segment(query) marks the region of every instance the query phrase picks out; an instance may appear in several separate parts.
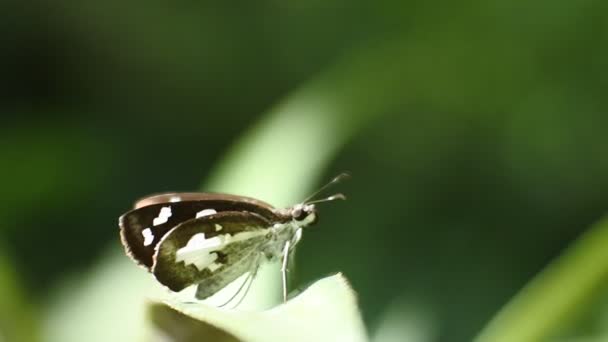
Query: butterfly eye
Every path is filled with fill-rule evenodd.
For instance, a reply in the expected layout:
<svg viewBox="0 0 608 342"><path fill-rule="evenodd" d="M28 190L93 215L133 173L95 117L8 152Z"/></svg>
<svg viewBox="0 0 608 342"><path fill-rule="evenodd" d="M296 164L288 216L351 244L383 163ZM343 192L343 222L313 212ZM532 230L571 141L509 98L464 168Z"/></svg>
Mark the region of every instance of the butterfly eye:
<svg viewBox="0 0 608 342"><path fill-rule="evenodd" d="M292 214L294 219L298 221L305 219L308 213L305 211L301 209L295 209Z"/></svg>

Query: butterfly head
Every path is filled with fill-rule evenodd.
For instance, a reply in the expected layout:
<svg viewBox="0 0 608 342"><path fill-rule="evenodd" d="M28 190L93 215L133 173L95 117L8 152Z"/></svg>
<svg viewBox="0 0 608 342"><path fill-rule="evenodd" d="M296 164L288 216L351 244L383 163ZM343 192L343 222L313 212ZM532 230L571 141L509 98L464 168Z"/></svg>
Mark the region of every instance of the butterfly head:
<svg viewBox="0 0 608 342"><path fill-rule="evenodd" d="M308 204L304 203L302 204L297 204L289 210L289 215L292 219L294 221L299 225L297 226L303 227L311 225L317 222L318 218L317 211L314 204Z"/></svg>
<svg viewBox="0 0 608 342"><path fill-rule="evenodd" d="M347 199L344 195L340 193L324 198L318 199L314 199L318 194L322 192L330 186L350 177L347 173L342 173L305 199L304 201L289 208L279 209L278 212L284 219L293 221L295 223L300 227L304 227L315 224L318 220L318 216L315 204L320 203Z"/></svg>

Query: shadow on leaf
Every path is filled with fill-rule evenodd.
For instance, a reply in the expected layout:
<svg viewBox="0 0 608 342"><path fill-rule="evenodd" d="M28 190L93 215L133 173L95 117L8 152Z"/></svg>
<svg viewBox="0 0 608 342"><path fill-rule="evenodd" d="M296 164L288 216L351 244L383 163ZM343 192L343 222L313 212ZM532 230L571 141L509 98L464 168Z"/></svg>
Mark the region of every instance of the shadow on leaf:
<svg viewBox="0 0 608 342"><path fill-rule="evenodd" d="M155 341L188 342L200 342L204 341L225 342L240 342L241 340L226 332L210 324L194 319L175 310L168 306L158 303L151 303L148 308L148 314L151 321L155 328Z"/></svg>

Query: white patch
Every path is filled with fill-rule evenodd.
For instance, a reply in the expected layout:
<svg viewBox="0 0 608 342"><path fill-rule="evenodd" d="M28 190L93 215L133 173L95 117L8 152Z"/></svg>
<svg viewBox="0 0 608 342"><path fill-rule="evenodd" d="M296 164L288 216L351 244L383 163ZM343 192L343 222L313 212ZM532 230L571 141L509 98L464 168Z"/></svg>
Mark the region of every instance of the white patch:
<svg viewBox="0 0 608 342"><path fill-rule="evenodd" d="M198 218L215 214L217 213L217 211L213 209L204 209L196 214L196 218Z"/></svg>
<svg viewBox="0 0 608 342"><path fill-rule="evenodd" d="M214 262L207 266L207 268L212 272L214 272L222 266L222 265L216 262Z"/></svg>
<svg viewBox="0 0 608 342"><path fill-rule="evenodd" d="M175 202L179 202L181 201L181 197L179 196L172 196L171 198L170 196L169 202L173 203Z"/></svg>
<svg viewBox="0 0 608 342"><path fill-rule="evenodd" d="M176 262L183 262L187 265L194 265L200 272L206 268L213 271L222 266L215 262L219 256L214 252L222 250L226 246L231 243L245 240L266 234L267 230L260 230L258 231L243 232L233 235L227 234L215 236L207 239L204 233L200 233L193 235L185 246L176 252Z"/></svg>
<svg viewBox="0 0 608 342"><path fill-rule="evenodd" d="M153 219L153 226L155 226L166 223L168 220L168 218L172 216L171 207L169 206L167 207L162 207L157 217Z"/></svg>
<svg viewBox="0 0 608 342"><path fill-rule="evenodd" d="M224 228L219 224L215 224L215 229L216 231L220 231Z"/></svg>
<svg viewBox="0 0 608 342"><path fill-rule="evenodd" d="M147 228L142 231L142 235L144 238L144 243L143 241L144 246L148 246L153 243L154 237L150 228Z"/></svg>

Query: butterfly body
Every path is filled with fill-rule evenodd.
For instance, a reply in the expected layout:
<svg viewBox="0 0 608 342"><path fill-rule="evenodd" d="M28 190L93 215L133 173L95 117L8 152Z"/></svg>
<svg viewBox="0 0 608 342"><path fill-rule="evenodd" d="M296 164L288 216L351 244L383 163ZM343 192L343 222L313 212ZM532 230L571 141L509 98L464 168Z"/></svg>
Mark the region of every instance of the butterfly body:
<svg viewBox="0 0 608 342"><path fill-rule="evenodd" d="M276 208L264 202L248 197L225 194L201 193L169 193L147 197L137 202L134 209L120 217L119 222L121 237L127 253L136 262L154 274L159 282L174 291L179 291L191 285L198 284L196 297L200 299L207 298L246 272L255 272L263 259L272 260L286 259L288 254L301 238L302 228L315 223L317 216L314 204L298 204L289 208Z"/></svg>

